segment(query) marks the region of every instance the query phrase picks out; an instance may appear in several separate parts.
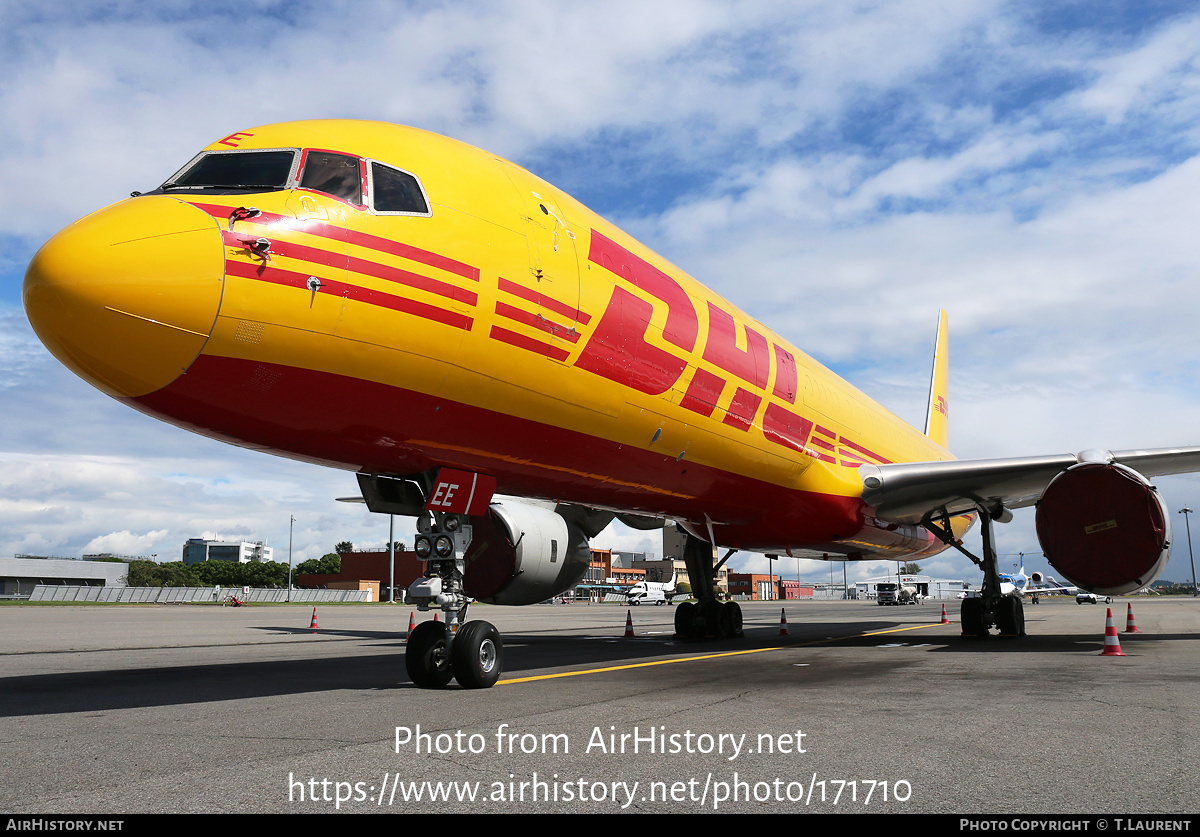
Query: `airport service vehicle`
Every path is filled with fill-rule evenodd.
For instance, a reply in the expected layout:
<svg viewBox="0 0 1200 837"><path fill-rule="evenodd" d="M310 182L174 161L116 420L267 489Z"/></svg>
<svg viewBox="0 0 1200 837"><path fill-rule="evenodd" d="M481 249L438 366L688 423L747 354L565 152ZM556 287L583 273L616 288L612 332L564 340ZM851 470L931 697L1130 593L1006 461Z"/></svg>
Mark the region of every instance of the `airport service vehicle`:
<svg viewBox="0 0 1200 837"><path fill-rule="evenodd" d="M1095 593L1086 591L1081 591L1076 594L1076 600L1077 604L1098 604L1102 597L1106 604L1112 604L1112 596L1099 596Z"/></svg>
<svg viewBox="0 0 1200 837"><path fill-rule="evenodd" d="M447 617L421 624L407 640L406 671L420 687L490 687L503 671L503 639L488 621L465 621L468 599L511 606L541 602L574 586L589 566L588 542L615 519L646 529L672 519L687 533L684 555L696 602L679 605L675 621L687 638L733 637L741 618L737 603L718 600L714 569L737 550L830 560L920 560L951 546L983 569L982 595L962 601L964 633L1024 633L1021 598L1001 595L992 525L1037 502L1038 537L1049 562L1071 582L1109 596L1149 585L1167 561L1170 516L1148 477L1200 469L1200 447L958 461L948 452L947 317L939 320L924 430L911 427L759 322L552 185L488 152L414 128L362 121L318 120L250 127L217 139L159 186L91 214L55 235L26 269L22 299L37 336L61 362L106 393L151 416L228 443L352 472L371 511L417 516L416 551L426 568L407 599ZM960 542L974 521L980 522L982 554L974 555Z"/></svg>
<svg viewBox="0 0 1200 837"><path fill-rule="evenodd" d="M878 605L905 605L910 604L914 605L919 603L919 597L915 587L892 582L876 584Z"/></svg>

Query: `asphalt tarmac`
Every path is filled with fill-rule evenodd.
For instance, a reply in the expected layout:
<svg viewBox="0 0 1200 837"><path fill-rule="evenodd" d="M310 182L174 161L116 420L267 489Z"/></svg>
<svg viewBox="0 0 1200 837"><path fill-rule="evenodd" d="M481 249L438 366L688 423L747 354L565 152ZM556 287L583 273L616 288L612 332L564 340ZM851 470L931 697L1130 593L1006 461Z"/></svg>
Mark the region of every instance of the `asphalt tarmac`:
<svg viewBox="0 0 1200 837"><path fill-rule="evenodd" d="M10 814L216 812L729 813L1200 814L1197 756L1200 737L1200 602L1138 598L1111 605L1124 657L1102 656L1106 607L1052 599L1026 608L1027 638L961 638L955 603L948 603L952 624L940 624L941 603L886 608L865 602L744 603L746 638L738 641L685 642L672 639L672 607L631 608L635 638L624 638L627 608L614 605L472 606L471 618L492 621L505 635L505 675L492 690L420 690L408 683L402 654L411 608L397 605L320 606L311 630L312 606L222 608L211 606L0 607L0 809ZM1129 601L1141 633L1124 633ZM780 636L780 608L786 609L788 636Z"/></svg>

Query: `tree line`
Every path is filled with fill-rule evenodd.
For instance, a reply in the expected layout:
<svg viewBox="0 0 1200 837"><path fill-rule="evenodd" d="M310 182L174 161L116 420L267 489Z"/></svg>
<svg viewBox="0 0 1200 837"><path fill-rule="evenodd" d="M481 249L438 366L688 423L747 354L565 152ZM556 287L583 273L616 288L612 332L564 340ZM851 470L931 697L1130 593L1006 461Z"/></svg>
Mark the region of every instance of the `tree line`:
<svg viewBox="0 0 1200 837"><path fill-rule="evenodd" d="M225 587L286 588L288 580L288 564L279 562L254 562L244 563L216 560L205 561L188 565L180 561L161 563L145 560L129 561L127 584L132 587ZM335 552L321 558L304 561L293 568L293 582L296 576L306 574L334 574L340 572L341 558Z"/></svg>

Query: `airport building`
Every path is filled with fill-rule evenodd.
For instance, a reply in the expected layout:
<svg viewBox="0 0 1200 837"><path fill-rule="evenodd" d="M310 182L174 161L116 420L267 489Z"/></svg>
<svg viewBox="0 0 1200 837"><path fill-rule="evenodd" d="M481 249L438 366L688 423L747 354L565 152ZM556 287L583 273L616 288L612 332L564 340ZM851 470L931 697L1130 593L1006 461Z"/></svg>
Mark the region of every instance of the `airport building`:
<svg viewBox="0 0 1200 837"><path fill-rule="evenodd" d="M115 562L99 560L91 556L80 559L19 555L10 559L0 559L0 595L8 597L28 597L37 585L68 586L94 586L99 587L124 586L127 580L128 564L125 560Z"/></svg>
<svg viewBox="0 0 1200 837"><path fill-rule="evenodd" d="M970 585L962 579L941 579L918 575L901 575L901 583L915 587L922 598L947 599L955 599L962 593L971 589ZM898 580L896 573L860 581L855 584L857 598L873 600L877 598L877 585L881 583L894 583Z"/></svg>
<svg viewBox="0 0 1200 837"><path fill-rule="evenodd" d="M261 541L220 541L195 538L188 540L183 548L182 562L186 565L215 560L243 563L273 561L273 549Z"/></svg>
<svg viewBox="0 0 1200 837"><path fill-rule="evenodd" d="M748 599L754 601L776 600L780 598L778 587L779 580L778 576L772 575L748 573L729 573L728 580L730 597Z"/></svg>
<svg viewBox="0 0 1200 837"><path fill-rule="evenodd" d="M388 548L381 548L339 553L341 560L340 572L335 574L308 574L295 576L295 586L306 588L350 589L368 589L373 591L370 601L388 600L386 590L389 578L388 559ZM395 585L394 601L403 601L404 593L412 582L424 574L424 565L411 549L397 549L394 554L393 574Z"/></svg>

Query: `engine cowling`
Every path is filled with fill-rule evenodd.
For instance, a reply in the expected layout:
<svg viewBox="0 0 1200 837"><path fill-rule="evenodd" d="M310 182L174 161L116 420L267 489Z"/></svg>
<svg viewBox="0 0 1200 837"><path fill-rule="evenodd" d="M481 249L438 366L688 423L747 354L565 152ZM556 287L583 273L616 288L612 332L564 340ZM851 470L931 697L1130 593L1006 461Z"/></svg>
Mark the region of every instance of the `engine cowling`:
<svg viewBox="0 0 1200 837"><path fill-rule="evenodd" d="M1166 566L1170 549L1170 514L1157 489L1138 473L1120 464L1082 463L1065 470L1053 479L1038 502L1036 516L1037 534L1048 562L1074 585L1104 596L1125 594L1148 585L1155 580Z"/></svg>
<svg viewBox="0 0 1200 837"><path fill-rule="evenodd" d="M464 589L467 595L479 601L505 605L524 605L543 601L571 587L581 579L589 566L591 555L587 539L580 528L551 509L520 502L500 500L492 503L486 516L472 519L473 538L465 553Z"/></svg>

